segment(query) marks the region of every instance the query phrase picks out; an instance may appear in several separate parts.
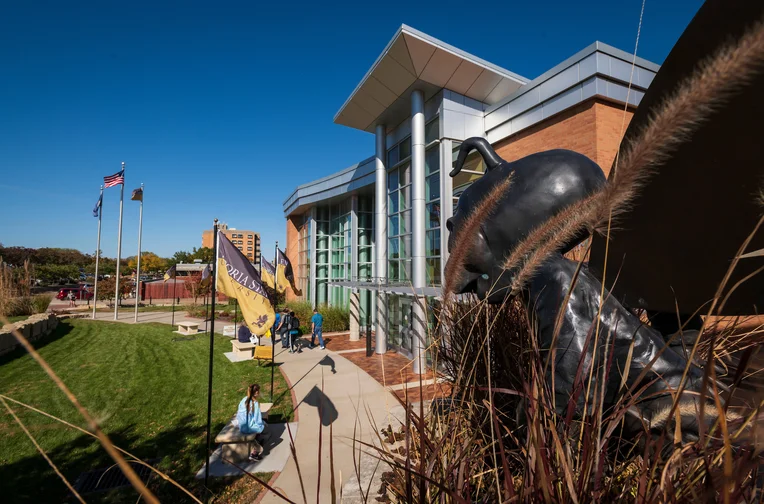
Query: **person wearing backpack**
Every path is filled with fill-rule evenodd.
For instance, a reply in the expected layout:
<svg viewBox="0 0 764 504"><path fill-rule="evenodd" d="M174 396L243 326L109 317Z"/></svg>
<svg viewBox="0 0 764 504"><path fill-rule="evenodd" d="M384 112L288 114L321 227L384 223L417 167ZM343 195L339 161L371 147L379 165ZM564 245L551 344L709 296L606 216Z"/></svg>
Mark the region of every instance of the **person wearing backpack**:
<svg viewBox="0 0 764 504"><path fill-rule="evenodd" d="M278 321L276 328L276 332L280 337L281 344L283 349L289 348L289 331L290 327L289 316L289 311L286 309L284 309L282 314Z"/></svg>
<svg viewBox="0 0 764 504"><path fill-rule="evenodd" d="M289 340L290 344L290 348L289 353L302 353L301 346L297 342L299 337L300 327L300 322L293 311L289 312L288 320L289 324L288 329ZM297 349L295 352L295 347Z"/></svg>

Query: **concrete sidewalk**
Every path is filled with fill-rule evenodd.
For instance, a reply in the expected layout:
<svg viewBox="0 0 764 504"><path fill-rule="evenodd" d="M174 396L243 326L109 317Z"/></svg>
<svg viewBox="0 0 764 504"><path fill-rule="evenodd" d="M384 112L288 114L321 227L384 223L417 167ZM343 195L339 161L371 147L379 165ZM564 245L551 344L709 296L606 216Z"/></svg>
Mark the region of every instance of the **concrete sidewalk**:
<svg viewBox="0 0 764 504"><path fill-rule="evenodd" d="M305 348L302 353L290 354L277 344L276 362L282 362L281 370L292 385L300 427L294 442L307 501L331 502L330 439L329 425L333 432L334 477L338 501L341 488L352 478L357 481L352 443L354 439L373 444L377 441L371 418L379 429L393 421L388 412L397 409L397 400L371 377L354 364L337 353L327 350ZM295 460L291 456L284 469L272 485L291 500L302 502L302 490ZM365 489L377 465L371 456L362 453L360 463L362 473L361 482ZM267 503L284 502L277 496L269 491L260 502ZM356 482L355 492L346 490L343 502L364 502L348 494L359 494ZM379 484L372 486L369 501L373 501ZM356 445L356 461L359 449L369 453L368 448ZM319 452L321 469L319 489ZM377 468L377 480L382 470Z"/></svg>
<svg viewBox="0 0 764 504"><path fill-rule="evenodd" d="M154 312L138 312L138 323L161 323L170 325L173 320L172 312L158 311ZM179 322L186 321L199 323L200 331L204 331L205 323L203 319L196 318L187 316L185 310L176 310L174 319L176 326ZM135 316L133 311L125 310L118 311L118 322L133 324ZM113 312L96 311L96 320L103 321L114 321L114 316ZM223 334L223 327L229 325L234 325L233 322L216 320L215 325L215 333ZM92 315L92 311L87 314L89 319Z"/></svg>
<svg viewBox="0 0 764 504"><path fill-rule="evenodd" d="M288 461L273 483L273 487L293 501L302 502L303 487L308 501L331 502L330 425L332 432L335 489L338 501L342 490L344 503L365 502L360 496L372 480L369 501L374 501L379 485L378 479L384 469L369 453L371 449L357 444L353 450L353 440L378 445L377 431L390 423L397 428L403 411L395 397L371 376L355 364L338 353L328 350L303 348L301 353L291 354L277 342L275 359L292 390L299 427L294 435L294 444L302 478L302 486L294 457L290 456ZM156 322L170 324L172 315L168 311L139 313L139 323ZM283 503L281 498L266 490L261 503ZM118 322L133 323L134 312L122 311L118 315ZM97 320L113 321L113 313L97 311ZM187 317L176 311L175 321L195 320L204 328L204 321ZM222 333L225 323L216 322L215 333ZM356 463L361 471L360 488L356 474ZM385 356L375 355L369 359L383 359ZM270 338L265 338L262 343L270 345Z"/></svg>

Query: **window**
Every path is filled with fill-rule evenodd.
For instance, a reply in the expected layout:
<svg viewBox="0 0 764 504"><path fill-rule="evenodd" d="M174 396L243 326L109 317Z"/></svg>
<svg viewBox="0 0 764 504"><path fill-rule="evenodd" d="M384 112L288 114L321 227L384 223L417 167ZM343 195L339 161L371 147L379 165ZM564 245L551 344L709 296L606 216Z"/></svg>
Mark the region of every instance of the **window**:
<svg viewBox="0 0 764 504"><path fill-rule="evenodd" d="M250 234L246 237L251 240L253 237L253 236L254 235Z"/></svg>
<svg viewBox="0 0 764 504"><path fill-rule="evenodd" d="M388 150L387 159L387 167L390 168L406 160L411 156L411 138L408 137Z"/></svg>
<svg viewBox="0 0 764 504"><path fill-rule="evenodd" d="M351 218L350 213L351 199L339 203L325 206L318 207L316 227L317 232L316 243L316 304L328 303L334 306L340 306L347 307L349 300L349 288L340 286L329 286L328 281L333 280L350 280L351 272L351 252L350 248L351 240Z"/></svg>
<svg viewBox="0 0 764 504"><path fill-rule="evenodd" d="M440 183L440 159L438 146L434 145L425 152L425 178L426 218L425 255L426 278L428 285L441 285L441 267L441 238Z"/></svg>
<svg viewBox="0 0 764 504"><path fill-rule="evenodd" d="M410 163L408 161L388 171L388 227L387 231L388 243L388 281L392 283L410 281L411 277L411 179ZM406 153L410 156L410 150Z"/></svg>
<svg viewBox="0 0 764 504"><path fill-rule="evenodd" d="M312 220L308 212L303 217L301 225L299 229L299 244L297 277L298 287L303 293L304 299L310 299L310 258L311 232L310 228ZM258 251L259 254L259 246Z"/></svg>
<svg viewBox="0 0 764 504"><path fill-rule="evenodd" d="M247 243L247 245L251 245L253 244L251 240L248 240Z"/></svg>
<svg viewBox="0 0 764 504"><path fill-rule="evenodd" d="M439 121L438 116L425 125L425 146L436 140L440 137L439 130Z"/></svg>
<svg viewBox="0 0 764 504"><path fill-rule="evenodd" d="M252 247L248 247L247 250L251 252L253 249Z"/></svg>

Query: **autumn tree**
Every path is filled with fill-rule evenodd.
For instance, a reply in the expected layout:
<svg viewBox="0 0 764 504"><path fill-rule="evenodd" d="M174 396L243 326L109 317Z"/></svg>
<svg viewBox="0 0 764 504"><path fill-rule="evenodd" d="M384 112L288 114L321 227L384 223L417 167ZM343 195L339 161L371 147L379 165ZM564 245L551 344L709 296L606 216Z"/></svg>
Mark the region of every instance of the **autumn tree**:
<svg viewBox="0 0 764 504"><path fill-rule="evenodd" d="M110 306L113 306L113 303L116 283L116 278L113 276L100 281L98 284L97 300L104 301L108 301ZM119 297L118 302L121 302L122 299L130 293L132 285L129 277L121 277L119 284Z"/></svg>
<svg viewBox="0 0 764 504"><path fill-rule="evenodd" d="M152 252L141 252L141 268L142 272L163 272L166 268L167 260L158 256L158 255ZM128 268L133 271L137 270L137 256L128 257Z"/></svg>
<svg viewBox="0 0 764 504"><path fill-rule="evenodd" d="M211 285L209 281L205 283L202 282L202 277L201 273L196 273L184 278L186 288L194 299L194 305L196 305L198 297L206 295L211 292Z"/></svg>

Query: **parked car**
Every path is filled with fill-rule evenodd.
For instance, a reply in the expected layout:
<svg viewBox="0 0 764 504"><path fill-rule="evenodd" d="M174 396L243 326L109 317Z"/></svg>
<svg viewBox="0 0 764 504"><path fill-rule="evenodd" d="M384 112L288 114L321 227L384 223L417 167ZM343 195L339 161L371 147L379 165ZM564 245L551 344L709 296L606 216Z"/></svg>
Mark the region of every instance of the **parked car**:
<svg viewBox="0 0 764 504"><path fill-rule="evenodd" d="M63 288L59 290L56 298L60 300L66 300L70 292L74 292L76 299L84 300L89 300L93 298L93 293L87 290L78 288Z"/></svg>

